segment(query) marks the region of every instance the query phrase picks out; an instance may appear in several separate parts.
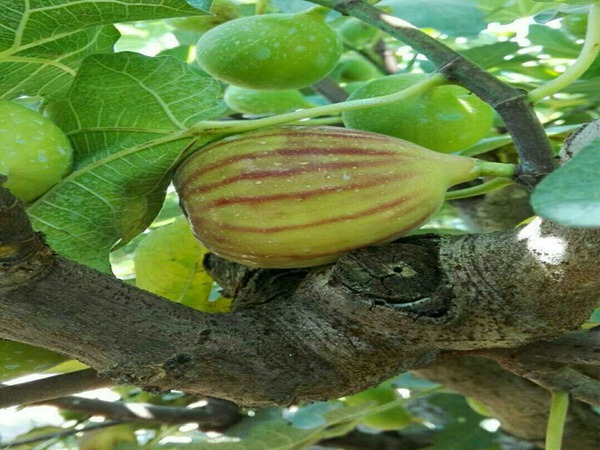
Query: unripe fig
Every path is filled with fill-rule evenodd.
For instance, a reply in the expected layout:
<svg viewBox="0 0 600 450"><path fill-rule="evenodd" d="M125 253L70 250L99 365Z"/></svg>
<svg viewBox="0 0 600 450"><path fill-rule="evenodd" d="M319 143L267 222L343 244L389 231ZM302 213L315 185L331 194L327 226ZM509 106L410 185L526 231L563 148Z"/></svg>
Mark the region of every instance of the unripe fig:
<svg viewBox="0 0 600 450"><path fill-rule="evenodd" d="M342 114L345 127L380 133L410 141L436 151L447 153L462 150L473 145L488 134L493 124L494 112L490 106L461 86L453 85L444 85L434 87L425 92L395 103L366 109L346 111ZM395 93L409 87L426 78L427 74L409 73L375 78L352 92L347 100L355 100L375 97Z"/></svg>
<svg viewBox="0 0 600 450"><path fill-rule="evenodd" d="M379 32L376 28L354 17L343 16L336 19L332 24L343 40L344 44L354 48L358 48L366 46L374 41Z"/></svg>
<svg viewBox="0 0 600 450"><path fill-rule="evenodd" d="M335 66L342 53L342 45L340 37L325 21L325 12L319 8L293 14L268 14L245 17L227 22L214 28L203 35L197 43L197 59L200 66L213 77L231 84L251 89L270 90L296 89L310 85L325 77Z"/></svg>
<svg viewBox="0 0 600 450"><path fill-rule="evenodd" d="M184 161L176 172L174 182L183 208L198 239L213 252L225 258L252 266L278 268L304 267L330 263L352 249L391 241L420 226L442 205L447 187L477 178L479 170L474 159L434 152L405 141L377 134L334 127L314 127L284 126L237 135L210 144Z"/></svg>
<svg viewBox="0 0 600 450"><path fill-rule="evenodd" d="M384 75L378 68L358 53L352 52L343 55L338 64L330 75L331 78L342 83L348 83L360 81L365 81L380 77Z"/></svg>
<svg viewBox="0 0 600 450"><path fill-rule="evenodd" d="M316 106L311 103L297 90L286 90L270 91L252 90L231 85L226 88L224 95L224 100L231 109L240 113L254 115L270 115L281 114L300 109L304 109Z"/></svg>
<svg viewBox="0 0 600 450"><path fill-rule="evenodd" d="M43 194L67 175L71 167L73 151L67 137L59 127L43 115L20 104L8 101L0 100L0 174L6 175L7 180L4 186L10 190L16 197L25 202L30 202Z"/></svg>

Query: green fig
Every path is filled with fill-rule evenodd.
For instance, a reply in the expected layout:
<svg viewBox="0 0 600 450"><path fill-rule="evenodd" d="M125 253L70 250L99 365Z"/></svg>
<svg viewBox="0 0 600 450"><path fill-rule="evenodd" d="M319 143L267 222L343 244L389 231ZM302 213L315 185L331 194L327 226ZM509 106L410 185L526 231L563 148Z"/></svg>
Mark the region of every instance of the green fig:
<svg viewBox="0 0 600 450"><path fill-rule="evenodd" d="M308 86L322 79L334 68L342 53L342 43L338 35L325 21L325 12L319 8L315 8L295 14L268 14L245 17L227 22L212 29L203 35L197 43L197 60L200 67L217 79L234 85L251 89L268 90L279 90L296 89Z"/></svg>
<svg viewBox="0 0 600 450"><path fill-rule="evenodd" d="M453 85L435 86L426 92L411 97L400 102L378 107L344 112L342 117L346 127L379 133L407 140L433 150L447 153L462 150L473 145L489 133L493 124L494 110L487 104L461 86ZM407 88L427 77L427 74L404 73L374 79L352 92L347 100L355 100L375 97L394 93Z"/></svg>
<svg viewBox="0 0 600 450"><path fill-rule="evenodd" d="M68 174L71 167L73 154L69 140L60 128L43 115L22 105L12 102L0 100L0 173L8 176L5 185L15 196L25 202L32 201L43 194Z"/></svg>
<svg viewBox="0 0 600 450"><path fill-rule="evenodd" d="M231 109L243 114L256 115L272 115L281 114L300 109L305 109L315 106L310 102L297 90L288 90L268 91L252 90L231 85L226 88L224 95L224 100Z"/></svg>

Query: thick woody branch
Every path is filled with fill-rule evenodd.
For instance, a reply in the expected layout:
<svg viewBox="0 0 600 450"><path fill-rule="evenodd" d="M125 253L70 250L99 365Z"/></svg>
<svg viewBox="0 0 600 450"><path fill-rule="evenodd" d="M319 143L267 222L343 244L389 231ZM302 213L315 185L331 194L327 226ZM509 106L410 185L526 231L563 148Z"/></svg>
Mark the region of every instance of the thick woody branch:
<svg viewBox="0 0 600 450"><path fill-rule="evenodd" d="M600 230L572 230L536 220L523 229L478 236L426 236L406 238L389 245L362 249L348 254L333 265L297 270L253 270L209 255L205 265L229 295L235 297L233 313L209 315L166 300L59 257L43 246L27 260L3 262L0 278L5 287L0 293L0 336L43 347L84 362L114 382L161 390L173 389L232 400L245 405L286 405L294 402L329 399L356 392L406 370L422 368L443 354L486 349L520 347L540 340L556 338L580 326L595 308L600 290ZM35 260L38 270L15 271ZM14 283L13 273L30 276L30 280ZM526 422L512 429L525 435Z"/></svg>

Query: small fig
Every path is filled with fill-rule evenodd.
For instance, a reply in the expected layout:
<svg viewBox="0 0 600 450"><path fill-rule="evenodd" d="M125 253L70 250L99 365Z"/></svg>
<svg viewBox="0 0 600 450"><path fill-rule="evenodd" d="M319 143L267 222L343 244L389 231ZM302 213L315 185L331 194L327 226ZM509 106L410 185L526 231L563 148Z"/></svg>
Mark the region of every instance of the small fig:
<svg viewBox="0 0 600 450"><path fill-rule="evenodd" d="M272 91L252 90L231 85L226 88L224 95L224 100L231 109L240 113L252 115L270 115L281 114L300 109L304 109L316 106L311 103L297 90L282 90Z"/></svg>
<svg viewBox="0 0 600 450"><path fill-rule="evenodd" d="M346 127L383 134L407 140L436 151L448 153L462 150L474 144L487 135L492 128L494 117L494 110L487 104L461 86L453 85L441 85L397 103L365 109L346 111L342 114L343 121ZM404 73L373 79L351 93L347 100L358 100L390 94L403 90L426 78L427 74Z"/></svg>
<svg viewBox="0 0 600 450"><path fill-rule="evenodd" d="M379 33L377 29L362 21L353 17L343 16L336 19L332 24L333 26L340 35L344 43L345 44L353 48L361 48L373 42Z"/></svg>
<svg viewBox="0 0 600 450"><path fill-rule="evenodd" d="M343 83L347 83L370 80L374 78L378 78L383 76L383 73L373 64L359 54L354 52L351 52L343 55L338 64L330 75L331 78Z"/></svg>
<svg viewBox="0 0 600 450"><path fill-rule="evenodd" d="M45 116L20 104L0 99L0 175L5 175L7 180L4 186L10 190L15 196L24 202L31 202L43 194L67 175L71 169L73 153L69 140L60 128Z"/></svg>
<svg viewBox="0 0 600 450"><path fill-rule="evenodd" d="M271 90L297 89L313 84L326 76L334 68L342 53L342 45L340 37L325 21L325 12L319 8L315 8L295 14L268 14L245 17L227 22L212 29L203 35L197 43L197 62L204 70L217 79L234 85L252 89Z"/></svg>
<svg viewBox="0 0 600 450"><path fill-rule="evenodd" d="M477 178L479 173L475 159L434 152L397 138L366 132L334 127L312 127L286 126L260 130L226 138L208 145L184 161L177 171L174 181L181 203L196 236L205 246L220 256L247 265L276 268L307 267L331 262L352 249L391 241L424 223L442 205L447 187Z"/></svg>

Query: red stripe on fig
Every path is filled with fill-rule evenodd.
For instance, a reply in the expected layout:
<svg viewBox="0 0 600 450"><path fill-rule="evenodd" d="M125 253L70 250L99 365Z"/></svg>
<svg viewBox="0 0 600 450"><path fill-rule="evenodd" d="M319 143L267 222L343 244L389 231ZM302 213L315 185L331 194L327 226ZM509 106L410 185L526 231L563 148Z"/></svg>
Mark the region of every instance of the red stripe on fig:
<svg viewBox="0 0 600 450"><path fill-rule="evenodd" d="M231 137L210 144L188 158L178 169L174 181L184 210L198 239L216 254L240 263L259 267L274 268L305 267L333 262L348 250L391 241L419 226L435 213L442 204L446 190L452 185L478 178L474 159L434 152L403 140L371 133L334 127L309 127L287 126L260 130Z"/></svg>

